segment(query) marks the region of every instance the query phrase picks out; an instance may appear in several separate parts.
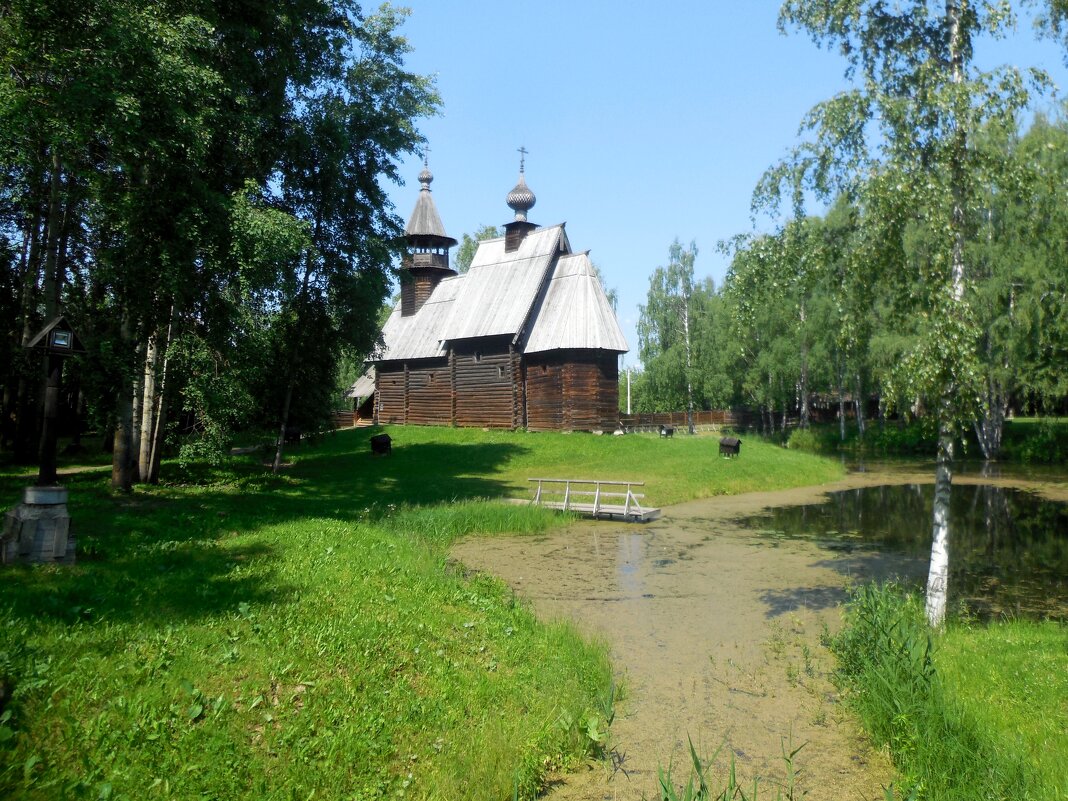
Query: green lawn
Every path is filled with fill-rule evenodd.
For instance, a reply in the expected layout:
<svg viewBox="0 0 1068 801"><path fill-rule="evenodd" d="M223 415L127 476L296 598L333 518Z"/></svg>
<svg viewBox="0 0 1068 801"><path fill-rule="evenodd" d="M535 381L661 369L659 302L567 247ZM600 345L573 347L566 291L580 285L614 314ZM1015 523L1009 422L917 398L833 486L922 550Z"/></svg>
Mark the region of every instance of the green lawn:
<svg viewBox="0 0 1068 801"><path fill-rule="evenodd" d="M1068 800L1068 625L1050 621L1035 623L1012 621L984 627L954 626L947 631L936 654L936 665L957 702L980 730L987 731L1003 750L1022 755L1034 773L1035 797L1060 801Z"/></svg>
<svg viewBox="0 0 1068 801"><path fill-rule="evenodd" d="M661 506L698 496L815 483L841 475L836 463L747 440L737 461L718 458L715 438L604 437L424 428L391 428L393 457L371 458L367 442L374 430L344 431L292 450L284 475L271 477L254 457L236 457L219 467L165 465L166 485L114 496L104 469L66 477L80 552L76 567L17 567L4 570L0 633L0 797L43 799L83 798L358 799L383 797L493 799L530 796L547 769L571 764L597 749L611 705L610 670L604 645L587 642L566 626L541 624L503 585L489 577L464 575L447 561L446 547L457 535L544 531L560 522L551 512L477 500L527 494L529 475L646 480L649 502ZM9 469L0 478L0 503L15 504L26 478Z"/></svg>
<svg viewBox="0 0 1068 801"><path fill-rule="evenodd" d="M876 745L887 748L900 774L896 797L929 801L971 801L975 799L1031 799L1035 801L1065 801L1068 797L1068 628L1064 623L1015 621L976 625L968 621L950 621L943 633L932 633L926 623L922 597L904 594L894 586L859 588L846 613L847 626L831 641L845 698L858 714Z"/></svg>
<svg viewBox="0 0 1068 801"><path fill-rule="evenodd" d="M327 438L314 454L293 456L308 483L328 482L336 469L348 470L347 485L367 502L424 504L468 498L528 497L533 493L527 478L552 477L645 481L648 504L662 506L702 497L821 483L839 478L845 473L838 463L766 444L755 437L743 443L741 457L729 460L718 456L718 437L710 435L664 439L652 434L629 435L624 437L397 426L381 428L393 438L393 457L388 459L371 460L362 444L353 451L350 438L364 439L370 434L345 432Z"/></svg>

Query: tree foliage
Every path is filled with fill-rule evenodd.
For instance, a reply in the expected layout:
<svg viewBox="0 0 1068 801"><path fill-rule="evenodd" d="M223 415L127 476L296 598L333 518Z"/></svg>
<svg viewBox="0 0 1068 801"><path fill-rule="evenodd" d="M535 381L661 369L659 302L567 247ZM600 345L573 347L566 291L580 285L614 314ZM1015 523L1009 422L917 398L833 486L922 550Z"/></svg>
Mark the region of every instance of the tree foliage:
<svg viewBox="0 0 1068 801"><path fill-rule="evenodd" d="M692 305L695 403L700 408L740 407L761 412L767 431L784 418L801 421L806 394L820 420L838 419L844 440L847 417L863 428L870 408L910 416L937 413L929 399L907 393L895 379L918 338L929 335L928 311L908 305L908 293L923 292L920 263L931 258L932 241L925 225L903 226L899 240L872 235L886 220L868 218L864 209L841 195L824 216L793 220L773 234L740 236L720 246L732 260L723 286L693 277ZM1026 134L1005 136L983 128L976 144L989 150L985 158L1004 161L1004 174L1015 178L985 187L975 235L967 241L968 291L980 343L975 358L980 377L996 385L1006 413L1063 413L1068 406L1068 321L1064 314L1068 294L1068 263L1062 255L1068 245L1068 218L1060 199L1068 192L1068 125L1063 117L1038 117ZM650 313L664 305L664 272L653 273L641 355L645 370L634 379L634 406L640 411L677 411L685 407L683 360L676 317ZM972 405L974 416L966 421L978 437L986 417L980 404Z"/></svg>
<svg viewBox="0 0 1068 801"><path fill-rule="evenodd" d="M115 429L115 483L129 487L138 444L170 427L178 435L208 436L216 453L235 427L278 421L289 385L302 387L301 413L320 418L330 402L315 387L330 386L341 354L373 346L378 308L386 295L401 226L385 194L402 156L419 148L418 118L434 112L438 102L430 80L404 69L408 45L399 32L403 13L386 5L368 15L352 0L294 0L282 6L185 0L164 3L97 0L75 5L16 0L0 10L0 148L4 165L1 195L3 279L15 298L4 350L5 417L15 416L23 444L33 440L36 368L18 349L45 319L64 310L91 349L82 366L68 365L69 379L78 378L89 416Z"/></svg>
<svg viewBox="0 0 1068 801"><path fill-rule="evenodd" d="M454 269L461 274L466 273L470 267L480 242L500 237L504 234L494 225L482 225L472 234L464 233L453 260Z"/></svg>

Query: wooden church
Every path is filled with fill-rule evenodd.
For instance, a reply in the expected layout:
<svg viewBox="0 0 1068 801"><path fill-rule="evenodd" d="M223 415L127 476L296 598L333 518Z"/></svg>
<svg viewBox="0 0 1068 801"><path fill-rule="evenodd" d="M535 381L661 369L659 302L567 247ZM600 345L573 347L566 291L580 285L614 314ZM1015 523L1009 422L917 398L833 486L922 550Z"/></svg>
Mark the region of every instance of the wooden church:
<svg viewBox="0 0 1068 801"><path fill-rule="evenodd" d="M618 356L629 349L587 252L573 253L563 224L541 228L526 219L537 198L526 184L521 160L519 180L505 200L515 214L502 237L481 242L468 272L459 275L449 267L449 251L457 241L446 235L429 188L434 178L426 165L419 176L421 190L405 231L408 250L402 261L401 299L382 330L382 346L371 361L374 371L374 420L379 423L492 427L532 430L613 430L618 424Z"/></svg>

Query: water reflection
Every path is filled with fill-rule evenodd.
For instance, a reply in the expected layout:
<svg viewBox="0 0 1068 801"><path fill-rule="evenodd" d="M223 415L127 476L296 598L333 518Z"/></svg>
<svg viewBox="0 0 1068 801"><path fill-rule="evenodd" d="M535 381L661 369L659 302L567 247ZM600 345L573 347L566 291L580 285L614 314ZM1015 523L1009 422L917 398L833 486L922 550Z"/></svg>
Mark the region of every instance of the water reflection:
<svg viewBox="0 0 1068 801"><path fill-rule="evenodd" d="M951 494L949 608L964 606L981 618L1006 616L1045 617L1068 620L1068 504L1047 501L1024 491L986 485L955 485ZM739 521L745 526L769 537L815 539L825 548L842 551L873 550L915 559L927 559L930 553L933 485L912 484L863 488L831 493L823 504L775 509L768 514ZM911 577L917 589L922 590L924 577Z"/></svg>

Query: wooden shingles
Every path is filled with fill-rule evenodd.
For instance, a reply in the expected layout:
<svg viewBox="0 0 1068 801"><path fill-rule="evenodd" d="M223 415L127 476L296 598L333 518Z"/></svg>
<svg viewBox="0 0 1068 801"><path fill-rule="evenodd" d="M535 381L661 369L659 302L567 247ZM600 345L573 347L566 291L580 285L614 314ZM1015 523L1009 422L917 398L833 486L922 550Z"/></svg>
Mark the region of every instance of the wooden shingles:
<svg viewBox="0 0 1068 801"><path fill-rule="evenodd" d="M502 238L481 243L468 274L441 279L427 271L426 282L414 282L408 291L419 296L406 315L397 307L383 330L384 348L375 360L378 373L375 419L381 422L559 430L611 430L618 418L618 354L627 347L587 254L572 254L563 225L529 231L515 252L507 252Z"/></svg>

